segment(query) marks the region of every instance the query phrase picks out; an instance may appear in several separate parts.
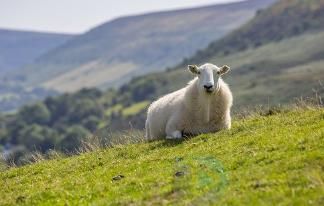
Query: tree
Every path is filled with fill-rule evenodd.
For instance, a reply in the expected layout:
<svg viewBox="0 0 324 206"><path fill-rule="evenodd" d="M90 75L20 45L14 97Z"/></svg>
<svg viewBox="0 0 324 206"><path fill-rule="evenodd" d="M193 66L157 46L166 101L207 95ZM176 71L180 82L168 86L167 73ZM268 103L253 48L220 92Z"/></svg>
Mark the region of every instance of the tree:
<svg viewBox="0 0 324 206"><path fill-rule="evenodd" d="M33 105L29 105L22 108L19 112L19 118L20 116L22 120L28 124L39 124L43 125L48 123L50 119L51 114L50 112L44 103L40 102Z"/></svg>
<svg viewBox="0 0 324 206"><path fill-rule="evenodd" d="M80 98L96 99L102 96L102 92L99 90L95 88L84 88L82 89L75 94L75 97Z"/></svg>
<svg viewBox="0 0 324 206"><path fill-rule="evenodd" d="M100 122L100 119L98 117L94 116L91 116L82 121L82 125L86 128L92 132L94 132L97 128Z"/></svg>
<svg viewBox="0 0 324 206"><path fill-rule="evenodd" d="M60 141L59 146L64 152L74 152L81 147L83 139L84 140L90 134L88 130L81 126L77 125L76 125L67 129L67 130L63 139Z"/></svg>
<svg viewBox="0 0 324 206"><path fill-rule="evenodd" d="M83 121L82 120L86 119L91 116L95 116L99 118L102 118L104 111L103 107L100 104L93 100L89 99L80 99L72 105L71 104L72 107L69 114L69 119L70 123L74 124L78 124Z"/></svg>
<svg viewBox="0 0 324 206"><path fill-rule="evenodd" d="M0 144L5 144L8 140L8 132L6 128L0 128Z"/></svg>
<svg viewBox="0 0 324 206"><path fill-rule="evenodd" d="M19 132L18 143L23 145L31 151L35 150L39 150L43 152L44 152L49 149L53 149L56 144L59 140L59 134L54 130L48 127L35 124L33 124L29 126L26 126Z"/></svg>
<svg viewBox="0 0 324 206"><path fill-rule="evenodd" d="M33 124L29 126L26 126L19 132L18 143L26 146L30 151L33 150L40 150L42 142L43 142L45 138L42 133L42 128L41 126L36 124Z"/></svg>

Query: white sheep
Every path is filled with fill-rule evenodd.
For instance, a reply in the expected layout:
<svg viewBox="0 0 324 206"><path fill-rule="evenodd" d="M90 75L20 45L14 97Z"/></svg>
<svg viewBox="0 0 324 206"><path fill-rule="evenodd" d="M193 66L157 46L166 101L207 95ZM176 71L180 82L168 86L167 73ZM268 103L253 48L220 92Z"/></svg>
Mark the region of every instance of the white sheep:
<svg viewBox="0 0 324 206"><path fill-rule="evenodd" d="M221 76L229 71L229 67L225 65L220 68L212 64L207 63L199 67L195 65L189 65L188 70L197 76L191 81L190 81L186 87L172 93L166 95L152 103L148 109L146 124L146 138L150 140L163 138L172 139L177 139L181 138L185 135L197 135L203 133L215 132L224 129L230 129L231 125L231 120L230 111L232 104L232 94L227 84L222 80Z"/></svg>

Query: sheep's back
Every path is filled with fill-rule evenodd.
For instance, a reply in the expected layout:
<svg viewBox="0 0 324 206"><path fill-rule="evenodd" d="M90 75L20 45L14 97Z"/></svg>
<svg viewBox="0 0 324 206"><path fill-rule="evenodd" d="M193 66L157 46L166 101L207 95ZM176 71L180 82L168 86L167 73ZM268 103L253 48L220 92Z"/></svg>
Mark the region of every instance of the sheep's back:
<svg viewBox="0 0 324 206"><path fill-rule="evenodd" d="M151 104L148 110L148 119L150 123L151 131L156 131L154 132L161 134L162 136L165 132L166 125L171 116L175 114L182 102L183 101L184 89L182 89L166 95L160 98Z"/></svg>

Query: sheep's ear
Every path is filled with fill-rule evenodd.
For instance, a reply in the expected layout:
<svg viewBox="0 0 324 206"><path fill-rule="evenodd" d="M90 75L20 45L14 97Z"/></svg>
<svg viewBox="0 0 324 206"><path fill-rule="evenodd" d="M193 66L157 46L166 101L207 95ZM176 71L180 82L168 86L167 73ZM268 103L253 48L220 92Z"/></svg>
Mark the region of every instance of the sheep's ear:
<svg viewBox="0 0 324 206"><path fill-rule="evenodd" d="M188 69L191 73L195 74L199 74L199 69L197 65L188 65Z"/></svg>
<svg viewBox="0 0 324 206"><path fill-rule="evenodd" d="M225 65L223 66L222 66L218 72L219 75L222 75L227 73L230 69L230 67L226 65Z"/></svg>

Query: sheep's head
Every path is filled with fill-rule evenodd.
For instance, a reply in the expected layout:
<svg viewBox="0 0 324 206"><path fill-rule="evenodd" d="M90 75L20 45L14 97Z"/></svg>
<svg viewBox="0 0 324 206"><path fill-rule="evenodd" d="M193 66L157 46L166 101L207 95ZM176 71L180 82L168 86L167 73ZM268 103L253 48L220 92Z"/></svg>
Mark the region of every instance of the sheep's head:
<svg viewBox="0 0 324 206"><path fill-rule="evenodd" d="M189 71L194 74L197 75L198 79L198 87L203 91L209 94L212 94L218 91L220 86L219 84L219 80L221 76L228 72L231 68L226 65L225 65L221 67L220 68L215 65L207 63L199 67L195 65L189 65L188 68Z"/></svg>

